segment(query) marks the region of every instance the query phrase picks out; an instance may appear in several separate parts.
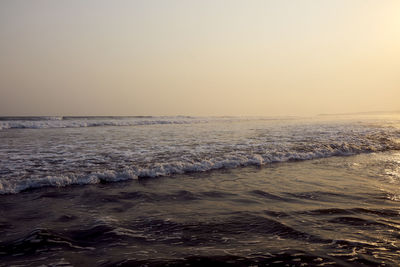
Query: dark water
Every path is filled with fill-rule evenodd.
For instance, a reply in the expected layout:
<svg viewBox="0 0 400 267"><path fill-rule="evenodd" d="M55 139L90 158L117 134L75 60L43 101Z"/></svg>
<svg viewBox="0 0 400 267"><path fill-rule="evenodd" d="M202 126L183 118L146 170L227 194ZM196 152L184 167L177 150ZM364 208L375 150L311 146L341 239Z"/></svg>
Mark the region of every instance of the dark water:
<svg viewBox="0 0 400 267"><path fill-rule="evenodd" d="M369 265L398 266L400 262L400 174L399 170L400 156L399 152L384 152L345 157L336 157L296 162L270 164L262 167L250 167L218 170L209 172L176 175L171 177L150 178L114 183L104 183L83 186L49 187L22 192L18 194L0 196L0 266L38 266L42 265L61 266L162 266L191 265L195 266L218 265L262 266L267 265L288 266L338 266Z"/></svg>

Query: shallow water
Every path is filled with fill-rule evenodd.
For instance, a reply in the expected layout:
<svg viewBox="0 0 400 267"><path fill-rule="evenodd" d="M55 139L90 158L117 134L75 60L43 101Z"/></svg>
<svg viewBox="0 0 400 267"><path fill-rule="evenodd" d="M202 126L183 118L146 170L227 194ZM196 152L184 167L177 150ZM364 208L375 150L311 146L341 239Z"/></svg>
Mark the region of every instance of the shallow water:
<svg viewBox="0 0 400 267"><path fill-rule="evenodd" d="M3 125L14 124L19 127L0 130L0 194L17 193L28 189L49 186L65 186L75 184L90 184L113 181L130 180L145 177L153 177L247 166L258 166L272 163L311 159L400 149L400 118L350 119L341 120L314 118L310 119L238 118L203 118L171 117L105 119L96 117L60 120L48 119L42 121L35 118L27 121L7 120L0 121Z"/></svg>
<svg viewBox="0 0 400 267"><path fill-rule="evenodd" d="M397 266L400 262L400 154L397 150L399 133L396 120L331 121L265 120L232 120L212 121L186 124L33 129L6 129L1 132L1 174L3 193L0 197L0 266L20 265L27 266L81 266L194 265L201 266L213 264L253 265L328 266L378 265ZM69 182L61 183L49 183L49 181L65 181ZM70 174L82 180L72 180ZM92 177L93 183L87 182L88 177Z"/></svg>
<svg viewBox="0 0 400 267"><path fill-rule="evenodd" d="M248 265L260 263L301 265L336 264L343 265L364 264L370 265L383 264L396 266L399 262L400 231L400 174L399 170L400 152L383 153L331 158L300 162L275 164L262 168L252 167L162 178L152 178L135 181L63 188L46 188L2 197L2 207L0 225L0 254L2 265L20 264L28 265L54 264L59 263L75 265L112 265L118 263L135 265L141 263L163 264L172 262L178 264L217 261ZM385 170L380 166L386 163Z"/></svg>

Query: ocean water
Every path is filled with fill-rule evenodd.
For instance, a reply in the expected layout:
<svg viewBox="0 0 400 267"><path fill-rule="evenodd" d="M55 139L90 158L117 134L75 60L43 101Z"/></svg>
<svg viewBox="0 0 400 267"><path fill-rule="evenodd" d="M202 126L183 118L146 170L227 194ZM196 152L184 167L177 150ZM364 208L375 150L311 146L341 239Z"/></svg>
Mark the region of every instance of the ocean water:
<svg viewBox="0 0 400 267"><path fill-rule="evenodd" d="M400 261L400 114L367 116L323 116L308 118L286 117L73 117L0 117L0 266L139 266L189 265L202 266L213 264L237 265L342 266L365 265L399 266Z"/></svg>

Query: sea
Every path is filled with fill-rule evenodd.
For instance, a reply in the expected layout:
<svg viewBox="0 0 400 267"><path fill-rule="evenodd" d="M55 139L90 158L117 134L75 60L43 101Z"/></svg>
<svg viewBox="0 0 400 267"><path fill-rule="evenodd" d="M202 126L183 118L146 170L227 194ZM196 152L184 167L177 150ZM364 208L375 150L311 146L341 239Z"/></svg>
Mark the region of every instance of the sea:
<svg viewBox="0 0 400 267"><path fill-rule="evenodd" d="M400 266L400 113L388 114L326 115L307 117L192 117L188 116L74 117L0 117L0 266Z"/></svg>

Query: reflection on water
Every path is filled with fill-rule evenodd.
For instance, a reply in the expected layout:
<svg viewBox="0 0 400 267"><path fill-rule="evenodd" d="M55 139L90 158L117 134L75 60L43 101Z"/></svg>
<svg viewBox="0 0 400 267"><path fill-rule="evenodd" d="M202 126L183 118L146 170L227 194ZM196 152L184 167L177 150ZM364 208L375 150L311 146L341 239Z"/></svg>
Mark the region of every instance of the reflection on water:
<svg viewBox="0 0 400 267"><path fill-rule="evenodd" d="M134 181L62 188L45 188L13 195L1 195L0 228L0 265L38 265L45 264L103 266L115 265L130 266L145 264L158 266L167 264L178 265L205 265L227 263L245 266L270 264L275 265L305 266L344 265L398 266L400 241L399 174L400 153L387 152L345 157L337 157L298 162L272 164L261 167L250 167L180 175L169 177L141 179Z"/></svg>

